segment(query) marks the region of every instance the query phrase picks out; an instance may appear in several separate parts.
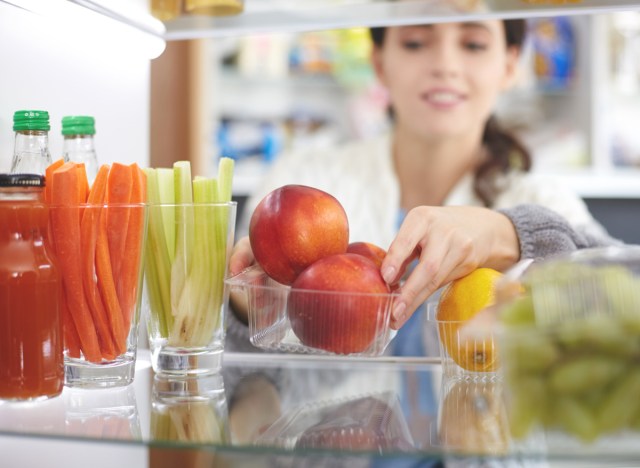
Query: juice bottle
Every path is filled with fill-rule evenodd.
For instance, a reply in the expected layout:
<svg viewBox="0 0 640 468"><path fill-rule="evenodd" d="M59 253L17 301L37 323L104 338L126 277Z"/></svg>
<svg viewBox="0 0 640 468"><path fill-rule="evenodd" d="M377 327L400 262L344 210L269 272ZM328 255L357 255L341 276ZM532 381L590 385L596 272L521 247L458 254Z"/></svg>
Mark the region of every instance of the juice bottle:
<svg viewBox="0 0 640 468"><path fill-rule="evenodd" d="M10 172L14 174L27 173L44 175L46 169L52 162L49 148L48 133L50 129L49 115L47 111L37 110L19 110L14 113L13 120L13 129L15 133L14 152Z"/></svg>
<svg viewBox="0 0 640 468"><path fill-rule="evenodd" d="M93 183L99 169L94 140L95 131L95 119L91 116L65 116L62 120L63 150L63 158L65 162L76 162L84 164L89 184Z"/></svg>
<svg viewBox="0 0 640 468"><path fill-rule="evenodd" d="M48 207L43 200L44 177L36 174L0 174L0 400L27 400L54 397L62 392L64 377L63 348L61 315L62 297L61 279L55 264L47 249Z"/></svg>

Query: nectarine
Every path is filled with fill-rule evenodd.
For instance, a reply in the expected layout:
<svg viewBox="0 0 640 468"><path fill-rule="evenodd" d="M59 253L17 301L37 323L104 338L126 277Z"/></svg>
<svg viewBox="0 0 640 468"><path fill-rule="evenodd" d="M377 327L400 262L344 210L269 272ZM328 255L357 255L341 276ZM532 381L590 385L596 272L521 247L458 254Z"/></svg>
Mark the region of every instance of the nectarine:
<svg viewBox="0 0 640 468"><path fill-rule="evenodd" d="M290 285L303 270L321 258L335 254L345 253L348 245L349 233L347 216L345 210L335 197L321 190L301 185L287 185L271 191L258 205L251 216L249 231L250 242L256 261L270 277L281 283Z"/></svg>
<svg viewBox="0 0 640 468"><path fill-rule="evenodd" d="M370 259L375 263L378 268L380 268L384 259L386 255L386 251L380 247L374 244L367 242L353 242L348 245L347 249L347 253L358 254Z"/></svg>
<svg viewBox="0 0 640 468"><path fill-rule="evenodd" d="M360 255L345 253L322 258L303 271L292 284L287 307L288 316L293 331L302 344L340 354L358 353L366 351L386 325L386 309L390 304L389 288L381 276L380 271L372 261Z"/></svg>

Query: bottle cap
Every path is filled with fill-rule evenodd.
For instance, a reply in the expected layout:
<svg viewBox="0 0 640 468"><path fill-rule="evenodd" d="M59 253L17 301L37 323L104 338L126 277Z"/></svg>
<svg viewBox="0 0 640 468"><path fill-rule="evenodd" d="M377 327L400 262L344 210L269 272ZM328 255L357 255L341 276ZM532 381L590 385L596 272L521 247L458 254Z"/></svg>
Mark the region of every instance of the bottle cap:
<svg viewBox="0 0 640 468"><path fill-rule="evenodd" d="M0 174L0 187L45 187L45 178L43 175L33 174L19 173L21 174Z"/></svg>
<svg viewBox="0 0 640 468"><path fill-rule="evenodd" d="M37 110L19 110L14 113L13 122L14 122L13 129L15 131L35 130L36 131L50 131L49 114L47 111Z"/></svg>
<svg viewBox="0 0 640 468"><path fill-rule="evenodd" d="M90 116L65 116L62 120L62 135L93 135L96 133L95 128L95 119Z"/></svg>

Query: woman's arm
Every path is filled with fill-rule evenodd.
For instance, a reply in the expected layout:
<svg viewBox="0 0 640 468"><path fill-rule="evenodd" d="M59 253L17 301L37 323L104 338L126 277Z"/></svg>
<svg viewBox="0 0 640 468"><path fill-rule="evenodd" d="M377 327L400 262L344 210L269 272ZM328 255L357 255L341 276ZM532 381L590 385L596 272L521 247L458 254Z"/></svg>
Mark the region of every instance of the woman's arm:
<svg viewBox="0 0 640 468"><path fill-rule="evenodd" d="M523 204L499 211L477 207L420 207L410 211L389 249L382 266L383 276L388 283L398 282L404 275L406 266L413 262L417 263L404 282L392 313L391 327L399 328L426 299L444 284L461 277L480 267L488 267L503 271L510 267L522 258L541 258L585 248L620 244L620 242L599 231L574 228L561 215L541 205Z"/></svg>
<svg viewBox="0 0 640 468"><path fill-rule="evenodd" d="M606 232L571 227L567 220L552 210L538 205L524 204L499 211L509 217L518 234L521 258L543 258L584 248L600 247L623 244L622 242L609 236Z"/></svg>

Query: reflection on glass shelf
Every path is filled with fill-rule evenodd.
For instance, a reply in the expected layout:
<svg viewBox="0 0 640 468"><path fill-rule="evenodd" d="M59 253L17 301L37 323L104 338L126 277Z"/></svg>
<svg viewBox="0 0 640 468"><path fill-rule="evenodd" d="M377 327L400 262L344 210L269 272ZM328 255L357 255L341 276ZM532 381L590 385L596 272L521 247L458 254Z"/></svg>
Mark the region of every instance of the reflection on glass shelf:
<svg viewBox="0 0 640 468"><path fill-rule="evenodd" d="M70 438L81 438L128 441L141 439L141 431L134 389L131 385L119 388L99 389L82 389L65 387L61 396L42 402L28 402L0 405L0 432L62 436Z"/></svg>

